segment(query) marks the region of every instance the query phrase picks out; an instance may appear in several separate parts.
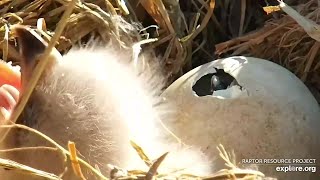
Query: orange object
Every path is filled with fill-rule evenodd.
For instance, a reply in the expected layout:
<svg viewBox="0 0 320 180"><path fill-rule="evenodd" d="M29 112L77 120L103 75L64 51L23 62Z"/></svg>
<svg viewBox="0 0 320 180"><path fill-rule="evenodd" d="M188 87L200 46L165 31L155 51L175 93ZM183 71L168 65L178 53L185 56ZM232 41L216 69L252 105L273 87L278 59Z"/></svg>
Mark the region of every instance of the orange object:
<svg viewBox="0 0 320 180"><path fill-rule="evenodd" d="M13 86L19 90L20 92L21 86L21 74L18 66L13 67L11 64L12 63L7 63L1 60L0 61L0 87L5 84L7 84Z"/></svg>
<svg viewBox="0 0 320 180"><path fill-rule="evenodd" d="M268 14L272 13L273 12L280 11L281 10L280 6L265 6L267 7L263 7L263 10Z"/></svg>

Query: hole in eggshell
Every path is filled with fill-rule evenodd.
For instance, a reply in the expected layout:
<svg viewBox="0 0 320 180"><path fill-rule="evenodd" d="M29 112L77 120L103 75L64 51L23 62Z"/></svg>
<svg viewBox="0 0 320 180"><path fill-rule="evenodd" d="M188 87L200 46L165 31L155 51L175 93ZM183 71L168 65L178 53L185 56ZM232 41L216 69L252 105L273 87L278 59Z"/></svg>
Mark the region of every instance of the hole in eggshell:
<svg viewBox="0 0 320 180"><path fill-rule="evenodd" d="M214 73L210 73L203 76L194 84L192 88L195 93L199 96L204 96L211 95L216 91L224 90L236 85L240 87L241 90L242 88L242 86L240 86L236 79L228 73L226 73L223 69L219 69L215 68L216 72Z"/></svg>
<svg viewBox="0 0 320 180"><path fill-rule="evenodd" d="M213 73L208 73L210 74L207 74L201 77L192 87L193 91L199 96L201 96L212 95L212 91L213 93L211 86L211 79L213 75Z"/></svg>

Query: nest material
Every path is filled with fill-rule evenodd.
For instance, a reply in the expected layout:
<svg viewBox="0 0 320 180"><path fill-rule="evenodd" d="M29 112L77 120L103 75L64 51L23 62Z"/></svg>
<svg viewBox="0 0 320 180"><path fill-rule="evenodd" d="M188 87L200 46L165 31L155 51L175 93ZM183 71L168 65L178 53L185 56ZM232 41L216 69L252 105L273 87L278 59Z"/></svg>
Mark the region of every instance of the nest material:
<svg viewBox="0 0 320 180"><path fill-rule="evenodd" d="M111 169L110 178L116 180L135 180L139 179L144 180L150 180L155 179L159 180L170 179L210 180L227 180L232 179L257 180L263 180L265 176L263 173L253 170L245 170L238 168L235 164L235 158L233 154L227 153L223 146L219 145L217 148L220 153L220 157L226 162L226 168L205 177L201 177L190 174L179 174L179 170L168 174L160 174L156 172L168 153L164 154L152 162L144 152L143 149L133 142L131 142L133 147L141 158L149 167L149 171L145 172L140 170L126 170L110 165L109 166ZM84 167L89 169L101 179L108 180L106 176L102 175L98 168L91 167L88 163L77 157L75 144L73 142L69 142L68 146L69 150L65 149L49 137L36 130L23 125L10 125L6 126L1 126L1 128L18 128L27 130L38 135L54 145L62 154L67 159L72 161L72 167L75 174L83 180L86 180L80 169ZM23 165L13 161L0 158L0 167L20 173L24 173L27 177L34 176L42 177L42 178L50 180L61 180L62 174L58 176L54 174L49 173ZM0 152L19 151L27 150L29 148L14 148L16 149L0 150ZM37 147L32 147L35 151ZM265 179L272 180L269 177ZM39 150L40 149L45 147L39 147Z"/></svg>
<svg viewBox="0 0 320 180"><path fill-rule="evenodd" d="M249 55L274 61L292 71L308 85L320 102L320 64L318 56L319 43L308 36L302 28L290 16L282 14L280 18L275 17L265 23L264 27L260 28L264 21L269 18L262 10L263 3L259 2L230 1L210 0L206 2L202 0L190 0L180 4L175 0L159 0L155 1L147 0L142 1L136 0L129 1L130 3L123 4L120 0L109 1L101 0L87 0L76 6L73 14L69 19L56 47L61 52L66 52L75 43L88 41L89 36L94 36L106 43L111 41L119 43L119 47L129 48L134 42L147 38L158 38L157 42L148 45L144 49L153 48L162 56L161 61L164 65L168 77L172 77L171 82L196 66L214 60L214 53L225 56L234 55ZM44 37L50 39L56 26L68 4L68 0L37 0L33 1L25 0L19 1L5 0L0 2L0 48L3 52L2 56L4 60L14 60L19 58L12 44L8 30L8 25L19 24L26 24L42 28ZM317 22L318 6L318 0L305 0L299 5L294 7L303 15ZM43 18L46 22L42 24L39 18ZM259 27L259 31L249 32ZM145 28L141 25L135 22L142 22ZM7 41L11 42L7 48ZM213 51L216 43L216 52Z"/></svg>
<svg viewBox="0 0 320 180"><path fill-rule="evenodd" d="M306 32L293 18L283 13L280 18L272 19L266 22L264 27L254 32L252 32L247 35L236 38L216 45L216 53L219 55L228 54L228 56L239 55L246 55L270 60L279 64L294 73L307 85L320 104L320 42L310 37ZM302 15L316 22L319 22L318 14L319 14L320 5L318 1L314 0L310 0L293 8ZM320 34L320 31L316 33Z"/></svg>
<svg viewBox="0 0 320 180"><path fill-rule="evenodd" d="M64 52L68 51L70 47L76 43L86 41L89 36L93 36L101 40L106 43L112 40L119 43L123 47L129 46L134 41L139 38L138 33L134 34L135 32L132 25L130 25L119 16L112 16L108 13L106 13L107 9L114 8L111 4L106 3L106 1L98 0L94 4L89 1L79 4L77 4L70 18L69 18L63 33L59 40L56 47L60 52ZM17 24L30 25L43 30L42 35L49 40L53 33L63 13L68 5L69 1L65 0L40 0L30 1L26 0L20 1L7 0L5 1L0 1L0 12L1 16L0 21L0 38L2 50L5 50L5 42L11 39L11 33L8 34L8 26ZM12 54L13 50L9 51L13 48L9 45L8 58L17 58L17 54ZM7 57L4 52L3 56ZM45 23L41 22L43 19Z"/></svg>
<svg viewBox="0 0 320 180"><path fill-rule="evenodd" d="M56 47L61 52L66 52L73 45L79 42L86 42L91 35L96 36L106 43L111 41L118 43L120 47L127 48L135 41L148 37L157 37L158 41L145 48L153 48L161 52L162 60L169 75L178 75L173 80L192 68L193 64L192 60L201 52L209 56L208 61L213 58L211 46L205 46L205 43L212 44L232 37L243 36L217 45L217 53L223 53L242 54L247 53L256 57L273 60L293 71L300 77L310 83L314 83L319 93L320 87L320 80L319 76L320 62L317 58L319 43L310 38L296 22L287 16L271 20L260 30L249 35L241 36L249 31L249 20L253 13L249 17L245 16L248 9L242 2L241 7L238 28L234 28L234 20L219 22L219 20L225 20L228 14L225 9L237 10L237 4L241 1L218 1L210 0L206 2L202 0L190 0L184 4L188 7L192 6L193 10L183 11L178 2L173 0L145 0L138 6L139 0L131 1L131 4L123 5L120 0L111 1L105 0L88 0L75 6L74 12L69 19ZM21 24L37 26L44 38L50 40L63 13L70 2L66 0L23 0L19 1L13 0L2 0L0 4L0 37L3 60L14 60L19 58L9 31L9 25ZM252 179L264 176L261 173L241 170L229 164L229 169L221 171L214 175L204 178L189 176L183 177L190 179L232 179L249 175L253 175ZM315 20L318 7L317 1L312 0L297 7L303 15L307 15ZM151 19L151 24L144 24L146 28L154 22L159 26L150 31L154 27L139 30L139 25L132 26L132 21L140 21L147 22ZM33 169L23 167L12 162L0 161L7 167L14 168L36 174ZM138 171L133 171L130 176L121 178L146 178L146 174ZM224 35L222 40L210 32L212 26L216 26L217 32ZM153 172L160 165L161 161L156 161L149 169ZM221 16L217 17L214 13L215 5L220 10ZM252 9L256 6L246 4ZM66 155L68 151L60 150ZM230 28L228 32L223 28ZM216 39L213 43L210 39Z"/></svg>

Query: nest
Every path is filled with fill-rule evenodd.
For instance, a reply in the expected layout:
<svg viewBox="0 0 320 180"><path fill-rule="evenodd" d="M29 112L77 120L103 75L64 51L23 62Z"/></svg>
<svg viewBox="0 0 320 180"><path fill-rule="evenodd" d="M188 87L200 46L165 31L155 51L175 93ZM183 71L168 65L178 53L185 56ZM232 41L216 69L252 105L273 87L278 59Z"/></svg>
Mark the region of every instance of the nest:
<svg viewBox="0 0 320 180"><path fill-rule="evenodd" d="M320 44L309 36L291 17L282 14L280 18L273 18L266 22L265 26L261 28L262 22L267 19L261 7L254 3L242 4L240 9L235 8L240 1L217 1L191 0L181 4L177 1L159 0L133 1L125 4L119 0L112 1L104 0L87 0L82 3L78 2L71 7L68 0L36 0L32 1L26 0L19 1L11 0L2 0L0 4L0 42L2 60L18 62L20 57L14 45L15 41L10 31L10 26L19 24L35 26L44 39L56 42L55 47L62 53L66 52L77 43L87 43L93 35L105 43L117 43L120 48L130 49L134 42L139 42L143 49L153 49L160 58L165 72L171 77L170 83L197 65L213 60L215 53L221 56L240 55L249 55L271 60L287 68L293 72L305 82L319 99L320 83L320 62L317 55ZM207 177L198 177L190 175L185 175L179 178L196 179L233 179L237 178L254 179L265 177L261 172L241 170L232 163L224 149L220 147L221 157L226 160L227 168ZM156 172L166 154L150 165L150 172L132 171L125 171L117 176L121 169L114 167L114 178L121 179L139 179L166 178L171 176L159 175ZM58 176L37 170L11 161L0 159L0 166L20 171L49 179L59 179ZM316 21L318 3L314 0L309 0L308 3L302 4L295 7L304 15ZM39 132L37 133L49 140L65 155L74 160L78 159L75 152L75 146L71 143L68 150L64 149L49 138ZM74 167L75 172L81 177L81 169L78 164L85 165L105 179L98 171L80 159ZM250 20L256 9L259 13L259 17L254 23ZM142 160L146 160L140 147L134 146ZM72 13L70 17L63 18L63 13L69 9ZM237 22L232 19L236 12L241 15ZM57 28L58 23L65 20L61 29ZM54 40L54 35L60 30L60 35ZM258 31L248 33L256 28L260 28ZM255 23L255 28L249 26ZM216 52L213 50L216 43ZM231 18L227 20L228 13ZM18 128L27 128L22 126Z"/></svg>
<svg viewBox="0 0 320 180"><path fill-rule="evenodd" d="M271 19L260 29L254 32L248 34L216 45L216 53L223 56L226 52L228 56L237 55L246 55L270 60L286 68L292 72L303 81L307 85L320 104L320 50L319 52L320 45L319 41L310 37L306 30L302 27L290 16L286 14L277 14L281 17ZM319 12L319 6L318 1L310 0L294 7L300 14L315 22L319 22L318 14Z"/></svg>
<svg viewBox="0 0 320 180"><path fill-rule="evenodd" d="M262 7L267 5L262 1L242 3L238 1L216 1L190 0L180 4L174 1L131 1L125 4L120 1L87 0L83 3L76 6L74 12L68 20L61 36L58 40L56 47L61 53L67 52L74 44L87 42L89 38L93 36L100 39L105 43L112 41L123 48L130 48L133 42L149 39L153 40L142 43L143 49L153 49L161 59L163 67L169 78L169 84L182 75L197 66L213 60L218 57L224 57L232 55L248 55L265 59L275 62L290 70L305 82L320 102L320 64L317 58L319 45L316 40L312 39L294 19L282 12L277 12L267 15ZM0 20L0 39L1 43L0 47L3 51L3 60L17 60L18 56L10 45L5 47L10 36L7 25L22 24L36 26L43 30L42 35L48 39L52 36L57 24L68 4L68 0L59 0L47 1L43 0L29 1L16 1L6 0L0 2L2 18ZM318 1L313 0L305 0L299 5L293 7L304 16L317 22Z"/></svg>

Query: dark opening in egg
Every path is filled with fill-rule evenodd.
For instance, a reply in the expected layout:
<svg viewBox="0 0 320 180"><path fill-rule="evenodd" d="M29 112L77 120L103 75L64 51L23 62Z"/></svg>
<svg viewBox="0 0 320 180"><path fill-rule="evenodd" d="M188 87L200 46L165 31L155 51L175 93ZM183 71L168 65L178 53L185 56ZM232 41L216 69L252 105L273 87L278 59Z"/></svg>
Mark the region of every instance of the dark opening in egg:
<svg viewBox="0 0 320 180"><path fill-rule="evenodd" d="M237 85L241 87L237 81L234 77L227 73L222 69L219 69L215 68L216 72L214 73L210 73L203 76L195 83L192 88L195 93L199 96L203 96L210 95L215 91L222 90L229 88L232 86Z"/></svg>

